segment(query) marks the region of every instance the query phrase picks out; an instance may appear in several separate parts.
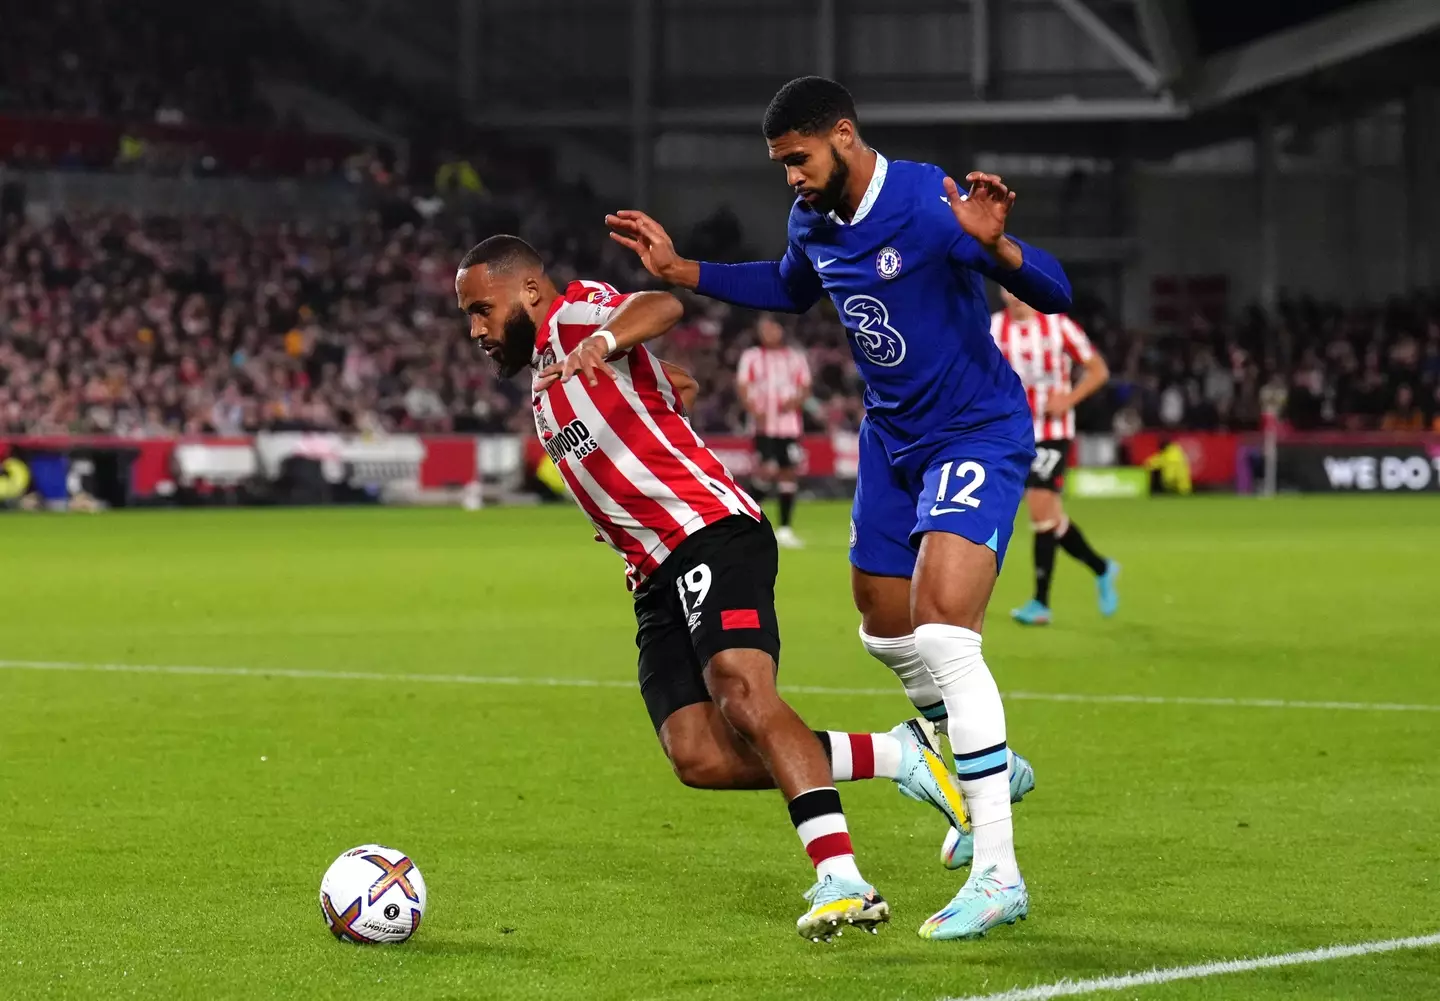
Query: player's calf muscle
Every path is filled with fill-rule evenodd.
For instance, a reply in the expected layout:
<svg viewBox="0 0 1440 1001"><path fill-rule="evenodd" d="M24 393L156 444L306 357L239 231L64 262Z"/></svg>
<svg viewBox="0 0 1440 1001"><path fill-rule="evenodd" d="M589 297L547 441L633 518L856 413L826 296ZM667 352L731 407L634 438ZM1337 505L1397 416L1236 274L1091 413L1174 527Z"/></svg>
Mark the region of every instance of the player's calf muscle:
<svg viewBox="0 0 1440 1001"><path fill-rule="evenodd" d="M778 788L790 799L807 790L832 784L831 770L818 739L814 733L779 695L774 678L774 662L761 650L728 650L713 656L705 670L706 683L724 719L757 751Z"/></svg>

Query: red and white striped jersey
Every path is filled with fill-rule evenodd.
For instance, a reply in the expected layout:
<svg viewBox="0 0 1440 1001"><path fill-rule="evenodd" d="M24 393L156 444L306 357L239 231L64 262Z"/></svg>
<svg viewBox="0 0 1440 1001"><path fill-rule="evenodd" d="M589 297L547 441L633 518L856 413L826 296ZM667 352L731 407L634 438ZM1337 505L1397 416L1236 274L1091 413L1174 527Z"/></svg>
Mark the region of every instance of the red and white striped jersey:
<svg viewBox="0 0 1440 1001"><path fill-rule="evenodd" d="M762 414L754 419L755 433L762 436L789 438L799 438L803 430L802 415L793 407L810 395L811 375L804 351L790 346L774 348L754 346L741 353L736 380L745 390L750 401L763 407Z"/></svg>
<svg viewBox="0 0 1440 1001"><path fill-rule="evenodd" d="M608 360L618 378L600 377L592 388L581 375L532 394L534 417L540 440L598 535L624 558L632 590L650 576L682 541L708 525L737 513L760 519L760 507L738 485L681 414L679 400L658 359L641 344ZM554 302L538 332L532 366L535 374L565 355L602 326L628 297L601 282L575 281Z"/></svg>
<svg viewBox="0 0 1440 1001"><path fill-rule="evenodd" d="M1072 366L1087 364L1096 354L1083 330L1065 314L1036 314L1026 321L1013 320L1005 310L991 314L991 334L1001 351L1019 376L1025 388L1034 421L1034 434L1037 441L1074 439L1075 433L1074 410L1068 410L1061 416L1046 416L1045 406L1053 395L1072 391Z"/></svg>

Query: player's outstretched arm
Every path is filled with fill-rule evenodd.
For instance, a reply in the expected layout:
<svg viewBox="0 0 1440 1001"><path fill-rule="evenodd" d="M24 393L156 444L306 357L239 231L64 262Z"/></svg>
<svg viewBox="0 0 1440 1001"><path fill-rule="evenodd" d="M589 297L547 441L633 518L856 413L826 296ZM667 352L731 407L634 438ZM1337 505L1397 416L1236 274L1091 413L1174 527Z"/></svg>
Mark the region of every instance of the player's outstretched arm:
<svg viewBox="0 0 1440 1001"><path fill-rule="evenodd" d="M1071 286L1058 260L1048 253L1009 236L1005 231L1008 214L1017 196L1006 187L999 176L973 171L965 178L971 185L968 193L962 194L954 180L946 176L943 183L946 196L960 229L972 239L959 238L952 246L951 256L954 262L990 277L1035 309L1048 314L1065 312L1071 305Z"/></svg>
<svg viewBox="0 0 1440 1001"><path fill-rule="evenodd" d="M790 246L782 260L728 264L702 262L679 257L666 230L646 214L635 210L623 210L605 218L614 241L636 253L646 270L667 283L694 290L701 294L751 309L804 313L821 295L821 284L807 258Z"/></svg>
<svg viewBox="0 0 1440 1001"><path fill-rule="evenodd" d="M590 386L598 385L598 373L613 379L616 375L606 359L662 335L673 327L683 316L683 306L675 296L667 292L650 291L630 294L604 323L600 330L581 341L564 359L549 366L540 372L535 388L539 391L558 381L566 381L581 372Z"/></svg>

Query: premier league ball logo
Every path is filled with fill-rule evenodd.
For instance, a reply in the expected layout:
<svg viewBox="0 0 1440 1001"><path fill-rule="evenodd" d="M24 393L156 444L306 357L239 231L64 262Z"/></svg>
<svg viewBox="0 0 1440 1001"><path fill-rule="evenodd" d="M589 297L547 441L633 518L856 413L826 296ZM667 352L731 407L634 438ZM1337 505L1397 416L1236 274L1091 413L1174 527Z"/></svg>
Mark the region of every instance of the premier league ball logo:
<svg viewBox="0 0 1440 1001"><path fill-rule="evenodd" d="M897 276L901 270L902 262L901 255L893 246L887 246L880 251L876 259L876 271L883 279L890 280Z"/></svg>

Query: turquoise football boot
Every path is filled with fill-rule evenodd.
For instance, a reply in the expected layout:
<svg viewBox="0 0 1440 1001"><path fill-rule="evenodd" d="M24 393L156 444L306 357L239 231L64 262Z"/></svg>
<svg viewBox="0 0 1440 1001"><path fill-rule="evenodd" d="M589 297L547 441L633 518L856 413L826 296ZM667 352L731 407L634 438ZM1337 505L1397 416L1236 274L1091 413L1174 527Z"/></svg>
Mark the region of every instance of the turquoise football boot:
<svg viewBox="0 0 1440 1001"><path fill-rule="evenodd" d="M844 925L858 927L875 934L879 925L889 920L889 905L869 883L828 876L815 884L804 896L813 906L797 920L797 932L810 941L827 941L842 934Z"/></svg>
<svg viewBox="0 0 1440 1001"><path fill-rule="evenodd" d="M1024 625L1047 625L1051 623L1051 613L1049 607L1035 599L1032 599L1019 608L1011 610L1011 615L1014 620Z"/></svg>
<svg viewBox="0 0 1440 1001"><path fill-rule="evenodd" d="M909 798L932 805L940 812L952 829L968 827L962 796L942 757L934 749L934 743L927 737L922 741L913 720L901 723L888 732L898 739L903 749L899 772L895 781L900 792Z"/></svg>
<svg viewBox="0 0 1440 1001"><path fill-rule="evenodd" d="M1004 884L995 876L996 868L992 866L982 872L973 874L948 905L925 921L919 929L919 936L929 939L943 940L980 938L994 927L1013 924L1028 917L1028 894L1023 879L1011 885Z"/></svg>
<svg viewBox="0 0 1440 1001"><path fill-rule="evenodd" d="M1113 560L1108 560L1105 572L1096 578L1096 582L1099 610L1102 616L1107 617L1113 616L1118 611L1119 601L1117 583L1121 568L1120 564Z"/></svg>
<svg viewBox="0 0 1440 1001"><path fill-rule="evenodd" d="M1021 802L1026 795L1034 789L1036 784L1034 769L1029 760L1009 749L1009 773L1010 795L1012 804Z"/></svg>
<svg viewBox="0 0 1440 1001"><path fill-rule="evenodd" d="M948 869L958 869L970 864L973 858L973 838L968 828L961 829L951 826L942 845L941 856L942 864ZM1009 777L1011 803L1018 803L1035 788L1034 768L1029 761L1011 750L1009 754Z"/></svg>

